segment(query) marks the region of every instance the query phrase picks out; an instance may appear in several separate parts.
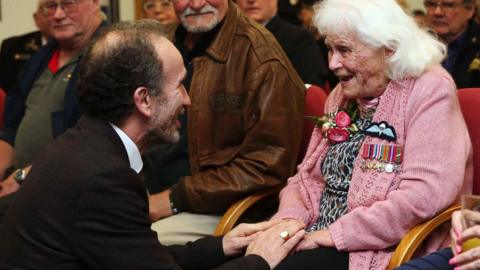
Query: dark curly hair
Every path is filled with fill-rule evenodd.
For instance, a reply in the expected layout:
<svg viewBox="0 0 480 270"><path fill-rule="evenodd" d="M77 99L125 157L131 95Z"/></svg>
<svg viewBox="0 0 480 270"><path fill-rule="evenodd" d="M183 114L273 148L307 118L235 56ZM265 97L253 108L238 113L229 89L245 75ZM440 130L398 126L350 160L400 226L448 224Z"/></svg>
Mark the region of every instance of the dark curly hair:
<svg viewBox="0 0 480 270"><path fill-rule="evenodd" d="M138 87L143 86L150 90L150 95L156 96L160 94L163 81L163 66L156 52L152 43L158 41L158 37L164 36L159 23L152 20L143 20L135 22L121 22L103 30L98 34L87 49L81 63L77 88L77 98L84 112L92 116L97 117L118 125L134 111L133 93Z"/></svg>

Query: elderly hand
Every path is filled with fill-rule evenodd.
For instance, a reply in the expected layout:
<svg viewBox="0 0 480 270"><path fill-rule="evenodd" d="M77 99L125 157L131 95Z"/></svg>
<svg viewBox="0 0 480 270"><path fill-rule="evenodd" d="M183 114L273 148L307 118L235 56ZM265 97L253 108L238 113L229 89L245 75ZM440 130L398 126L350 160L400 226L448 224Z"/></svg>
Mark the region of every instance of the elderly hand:
<svg viewBox="0 0 480 270"><path fill-rule="evenodd" d="M163 191L163 192L149 196L149 213L151 221L154 222L163 218L173 215L172 208L171 210L169 196L171 192L170 190Z"/></svg>
<svg viewBox="0 0 480 270"><path fill-rule="evenodd" d="M456 266L454 270L467 270L480 269L480 246L475 247L466 251L462 250L461 246L468 240L476 238L480 238L480 213L475 211L467 210L453 212L452 218L452 229L451 234L453 234L454 244L455 248L454 249L456 256L450 260L450 264ZM466 221L474 225L467 228L465 225Z"/></svg>
<svg viewBox="0 0 480 270"><path fill-rule="evenodd" d="M323 230L315 231L307 233L301 242L297 246L295 251L299 252L298 251L314 249L318 247L335 247L333 240L328 230L327 229Z"/></svg>
<svg viewBox="0 0 480 270"><path fill-rule="evenodd" d="M246 252L246 255L255 254L260 256L267 261L271 269L275 268L278 264L281 261L288 255L304 236L305 232L303 229L305 225L299 221L293 220L284 220L265 231L259 233L249 245ZM284 238L283 234L285 230L287 232Z"/></svg>
<svg viewBox="0 0 480 270"><path fill-rule="evenodd" d="M230 256L237 255L243 252L248 245L256 238L259 232L266 230L271 227L281 222L281 220L273 220L269 221L253 224L241 224L237 226L231 231L224 236L223 241L223 248L225 256Z"/></svg>

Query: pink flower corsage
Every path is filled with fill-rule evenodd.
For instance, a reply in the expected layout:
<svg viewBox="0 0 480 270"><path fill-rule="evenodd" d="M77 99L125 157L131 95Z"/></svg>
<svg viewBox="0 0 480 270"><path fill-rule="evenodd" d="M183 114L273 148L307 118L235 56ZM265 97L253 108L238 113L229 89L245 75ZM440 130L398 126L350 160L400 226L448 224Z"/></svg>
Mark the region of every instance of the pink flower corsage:
<svg viewBox="0 0 480 270"><path fill-rule="evenodd" d="M356 119L358 113L357 106L355 102L350 102L346 109L338 110L332 113L328 113L321 117L309 116L316 125L316 126L321 128L323 136L328 139L330 143L334 144L347 141L353 136L353 134L357 133L359 130L354 120Z"/></svg>

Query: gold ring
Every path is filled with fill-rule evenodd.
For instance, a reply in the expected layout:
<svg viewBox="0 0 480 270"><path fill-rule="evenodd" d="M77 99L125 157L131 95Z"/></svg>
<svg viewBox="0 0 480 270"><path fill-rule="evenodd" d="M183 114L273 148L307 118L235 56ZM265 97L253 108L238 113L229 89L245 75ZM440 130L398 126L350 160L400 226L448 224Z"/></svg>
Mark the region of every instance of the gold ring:
<svg viewBox="0 0 480 270"><path fill-rule="evenodd" d="M290 239L289 238L289 232L285 230L281 232L279 236L283 239L286 240Z"/></svg>

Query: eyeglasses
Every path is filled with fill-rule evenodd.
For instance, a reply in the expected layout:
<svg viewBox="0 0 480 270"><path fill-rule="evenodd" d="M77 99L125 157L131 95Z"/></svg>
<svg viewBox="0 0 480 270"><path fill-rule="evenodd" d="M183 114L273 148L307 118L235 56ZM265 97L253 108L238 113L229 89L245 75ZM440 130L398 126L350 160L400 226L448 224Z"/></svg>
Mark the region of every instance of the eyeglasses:
<svg viewBox="0 0 480 270"><path fill-rule="evenodd" d="M56 12L59 7L66 13L72 13L77 11L78 9L78 4L79 0L65 0L61 1L53 1L45 2L42 6L42 10L45 16L53 16Z"/></svg>
<svg viewBox="0 0 480 270"><path fill-rule="evenodd" d="M144 3L143 7L144 11L151 11L155 9L156 7L160 7L162 9L170 8L172 5L172 1L170 0L161 0L159 1L149 1L145 3Z"/></svg>
<svg viewBox="0 0 480 270"><path fill-rule="evenodd" d="M463 5L463 3L444 1L439 2L441 1L426 0L425 2L424 0L424 5L427 10L434 10L438 7L440 7L443 11L448 12L452 11L453 10L459 6Z"/></svg>

